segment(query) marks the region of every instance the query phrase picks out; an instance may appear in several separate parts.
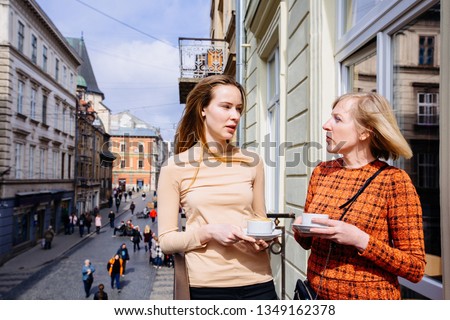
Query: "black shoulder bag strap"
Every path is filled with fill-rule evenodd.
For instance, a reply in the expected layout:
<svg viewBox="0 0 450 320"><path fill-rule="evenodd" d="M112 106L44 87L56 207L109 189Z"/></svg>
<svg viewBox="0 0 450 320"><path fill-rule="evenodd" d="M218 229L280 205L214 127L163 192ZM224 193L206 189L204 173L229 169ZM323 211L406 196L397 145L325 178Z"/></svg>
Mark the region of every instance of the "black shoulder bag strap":
<svg viewBox="0 0 450 320"><path fill-rule="evenodd" d="M339 206L340 209L344 209L344 211L338 220L342 220L345 214L347 213L351 206L365 189L381 172L382 171L390 165L386 164L381 167L369 178L368 178L364 184L358 191L355 195L343 204L344 205Z"/></svg>

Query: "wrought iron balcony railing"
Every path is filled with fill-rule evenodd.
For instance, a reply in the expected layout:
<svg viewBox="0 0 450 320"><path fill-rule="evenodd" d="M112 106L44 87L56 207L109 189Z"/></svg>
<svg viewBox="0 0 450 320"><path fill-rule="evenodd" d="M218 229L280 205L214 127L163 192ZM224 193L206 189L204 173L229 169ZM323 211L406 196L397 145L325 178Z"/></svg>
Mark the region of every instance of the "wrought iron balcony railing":
<svg viewBox="0 0 450 320"><path fill-rule="evenodd" d="M224 64L227 60L228 48L228 43L224 40L216 39L194 38L179 38L180 64L181 78L189 78L193 79L198 78L203 78L215 74L222 74L224 69Z"/></svg>

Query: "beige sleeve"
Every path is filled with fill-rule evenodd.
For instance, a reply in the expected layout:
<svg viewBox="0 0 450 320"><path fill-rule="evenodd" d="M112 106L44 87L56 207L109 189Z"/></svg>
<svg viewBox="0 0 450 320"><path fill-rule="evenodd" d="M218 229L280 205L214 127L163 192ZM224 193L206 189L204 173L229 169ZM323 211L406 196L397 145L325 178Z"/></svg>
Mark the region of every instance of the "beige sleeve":
<svg viewBox="0 0 450 320"><path fill-rule="evenodd" d="M174 162L170 162L162 167L158 185L158 235L162 251L167 254L178 252L185 252L205 246L201 244L199 237L194 230L186 231L180 231L179 228L180 215L179 211L180 201L180 175Z"/></svg>

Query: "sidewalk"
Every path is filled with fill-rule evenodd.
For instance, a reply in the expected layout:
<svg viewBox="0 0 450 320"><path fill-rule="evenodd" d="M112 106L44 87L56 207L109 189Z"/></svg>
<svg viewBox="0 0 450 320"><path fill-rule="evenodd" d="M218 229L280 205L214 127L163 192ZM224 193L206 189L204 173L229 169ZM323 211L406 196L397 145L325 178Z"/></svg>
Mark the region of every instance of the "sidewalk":
<svg viewBox="0 0 450 320"><path fill-rule="evenodd" d="M52 242L52 248L49 250L43 250L40 243L30 249L23 252L0 266L0 300L4 295L15 287L19 285L32 276L41 268L55 259L63 255L71 249L87 239L96 232L95 226L91 227L92 233L80 237L77 231L71 235L65 235L62 233L56 235ZM132 200L140 196L137 192L129 201L122 203L116 216L116 221L125 213L128 211ZM114 205L112 208L104 208L100 210L102 221L102 228L109 227L109 222L108 215L110 211L115 209Z"/></svg>

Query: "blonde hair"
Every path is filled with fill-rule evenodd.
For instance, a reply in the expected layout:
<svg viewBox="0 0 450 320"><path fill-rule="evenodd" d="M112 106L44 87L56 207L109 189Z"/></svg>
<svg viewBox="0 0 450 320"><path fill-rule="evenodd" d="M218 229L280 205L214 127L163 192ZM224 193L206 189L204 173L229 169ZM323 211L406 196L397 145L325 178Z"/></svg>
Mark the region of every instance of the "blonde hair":
<svg viewBox="0 0 450 320"><path fill-rule="evenodd" d="M144 229L144 233L150 233L151 230L149 225L146 225Z"/></svg>
<svg viewBox="0 0 450 320"><path fill-rule="evenodd" d="M392 109L386 98L376 93L369 92L367 93L347 93L337 98L333 104L333 109L340 102L347 99L352 100L352 112L357 126L362 131L366 130L371 132L370 145L371 154L377 158L383 158L387 160L391 157L394 161L401 156L407 159L412 157L412 151L408 143L400 131Z"/></svg>

